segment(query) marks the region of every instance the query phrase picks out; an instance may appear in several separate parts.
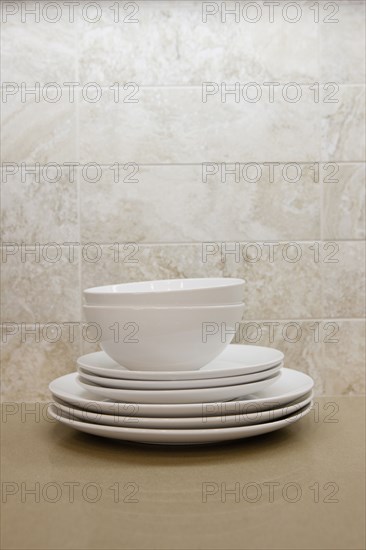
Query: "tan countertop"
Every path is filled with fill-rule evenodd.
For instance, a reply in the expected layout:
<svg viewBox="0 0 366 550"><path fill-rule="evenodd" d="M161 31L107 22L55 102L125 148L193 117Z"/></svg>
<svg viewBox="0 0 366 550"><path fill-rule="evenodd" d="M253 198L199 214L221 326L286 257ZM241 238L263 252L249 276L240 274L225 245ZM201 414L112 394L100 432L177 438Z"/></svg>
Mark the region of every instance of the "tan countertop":
<svg viewBox="0 0 366 550"><path fill-rule="evenodd" d="M193 549L365 549L364 519L365 515L364 417L365 401L362 397L317 398L315 410L298 423L278 432L223 445L192 447L165 447L129 444L85 435L48 419L42 404L2 405L6 409L2 419L2 549L112 549L116 548Z"/></svg>

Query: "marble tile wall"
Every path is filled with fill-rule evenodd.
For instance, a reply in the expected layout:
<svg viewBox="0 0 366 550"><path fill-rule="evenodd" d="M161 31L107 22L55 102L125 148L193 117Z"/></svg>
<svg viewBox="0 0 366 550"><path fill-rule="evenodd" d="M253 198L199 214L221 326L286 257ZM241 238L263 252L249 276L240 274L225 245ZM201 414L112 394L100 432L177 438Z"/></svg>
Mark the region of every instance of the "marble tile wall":
<svg viewBox="0 0 366 550"><path fill-rule="evenodd" d="M47 384L55 376L74 370L75 357L97 348L83 326L82 289L113 282L179 277L222 276L244 277L246 311L235 342L276 346L286 351L287 363L314 376L318 394L359 394L365 392L365 272L365 2L358 1L279 3L272 14L265 2L154 1L81 3L72 12L65 2L2 2L1 23L2 213L2 320L2 395L4 400L48 399ZM235 14L224 14L235 6Z"/></svg>

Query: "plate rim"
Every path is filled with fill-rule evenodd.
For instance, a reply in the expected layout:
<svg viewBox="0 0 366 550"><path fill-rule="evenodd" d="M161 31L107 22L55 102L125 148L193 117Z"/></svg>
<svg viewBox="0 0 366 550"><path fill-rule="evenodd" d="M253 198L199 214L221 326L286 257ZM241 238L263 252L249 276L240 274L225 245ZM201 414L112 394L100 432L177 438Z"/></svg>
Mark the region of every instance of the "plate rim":
<svg viewBox="0 0 366 550"><path fill-rule="evenodd" d="M236 344L229 344L226 348L215 360L219 359L226 360L220 357L233 348L240 349L244 353L249 348L259 350L269 350L277 355L276 359L258 364L248 365L245 367L241 366L232 367L232 369L222 369L222 371L213 369L203 370L205 367L197 370L185 371L145 371L129 370L123 367L119 370L115 370L107 367L106 368L85 363L86 360L97 355L107 358L117 364L103 351L94 352L80 356L77 360L77 365L85 369L91 368L100 371L106 371L120 374L123 373L124 377L117 377L122 379L145 380L157 381L158 380L181 380L194 379L217 378L229 376L234 376L237 374L243 374L243 369L257 369L253 373L276 365L284 361L284 353L278 349L265 346L244 345ZM236 374L228 374L232 372ZM214 372L215 376L211 376Z"/></svg>
<svg viewBox="0 0 366 550"><path fill-rule="evenodd" d="M184 397L184 399L193 397L198 399L197 403L202 403L202 398L218 392L224 393L237 390L247 391L248 395L261 389L248 391L248 386L252 386L267 383L274 383L280 376L281 370L267 378L257 381L226 386L218 386L206 388L170 389L150 390L152 389L131 389L109 388L101 386L81 380L80 376L77 374L76 382L88 391L95 392L97 396L100 391L100 395L108 397L108 393L117 392L121 395L121 399L125 402L134 403L138 400L137 396L140 394L142 398L155 399L163 399L166 397L179 399ZM143 402L140 404L163 404L165 403ZM133 400L127 402L127 397ZM216 401L213 397L211 402ZM168 404L179 404L173 402ZM242 393L243 396L247 394Z"/></svg>
<svg viewBox="0 0 366 550"><path fill-rule="evenodd" d="M254 393L249 399L239 399L229 402L239 408L255 403L259 406L264 406L277 400L284 402L295 399L306 393L314 388L314 381L308 374L289 368L283 367L280 372L280 378L290 376L302 376L303 380L296 390L291 390L283 391L278 396L264 397L253 397ZM112 400L92 398L73 394L63 389L60 390L54 387L59 381L67 379L69 383L74 384L74 390L85 391L77 385L75 380L77 373L73 372L54 379L49 385L49 389L51 393L67 402L88 405L91 403L96 404L103 410L116 410L122 405ZM141 411L145 412L144 416L168 416L172 415L172 407L176 416L192 416L192 409L197 410L197 404L162 404L158 405L137 403ZM213 404L221 406L229 403L218 400Z"/></svg>
<svg viewBox="0 0 366 550"><path fill-rule="evenodd" d="M115 426L108 426L75 420L63 417L59 419L54 412L51 404L50 414L54 419L71 427L73 427L69 420L75 425L79 425L103 430L113 434L115 430L120 433L132 434L147 432L154 435L173 435L177 433L187 436L192 435L204 435L208 433L219 435L225 433L233 433L241 431L250 433L259 427L265 428L270 426L274 426L293 420L287 424L290 425L298 419L299 420L309 413L313 405L312 399L305 407L283 418L269 422L259 424L255 424L247 426L237 426L217 428L201 428L181 429L177 430L171 429L138 428ZM287 425L283 424L283 428Z"/></svg>
<svg viewBox="0 0 366 550"><path fill-rule="evenodd" d="M282 411L294 407L296 407L288 413L289 415L299 410L304 407L314 399L314 392L311 390L296 400L280 407L267 409L263 411L259 411L251 413L246 413L246 420L249 421L256 418L253 416L258 414L258 412L270 413L276 411ZM154 420L165 421L180 422L192 420L202 421L204 417L202 416L186 417L144 417L138 416L128 417L115 414L115 415L98 412L98 416L102 417L101 420L105 418L130 418L143 421L154 422ZM73 416L75 410L79 413L93 414L93 411L86 411L66 403L56 397L57 400L51 403L55 406L65 412L70 416ZM76 419L84 422L107 426L113 424L105 424L102 422L94 422L89 418L84 419L76 415ZM233 414L224 416L229 421L238 416L238 414ZM222 415L215 415L211 416L206 416L206 418L215 419L224 417ZM170 429L184 429L186 428L174 427ZM284 414L276 419L276 420L288 415ZM264 422L257 422L254 424L259 424ZM124 427L117 424L116 427ZM206 429L211 429L208 425ZM145 428L149 430L154 428ZM251 424L243 424L247 426ZM163 428L155 428L158 429L165 429ZM196 428L188 428L191 429L198 429ZM137 428L140 426L133 426Z"/></svg>
<svg viewBox="0 0 366 550"><path fill-rule="evenodd" d="M92 374L88 372L84 372L84 368L78 366L77 371L79 375L94 384L98 384L98 381L103 381L102 387L117 389L125 389L151 391L164 391L183 390L206 389L217 387L222 387L222 380L229 380L232 382L224 385L227 386L250 383L263 380L280 371L285 364L282 362L278 364L257 372L233 376L205 379L183 380L139 380L121 379L99 376ZM116 382L121 384L128 383L144 383L156 385L156 388L149 386L145 388L126 388L122 386L110 386L105 384ZM202 385L206 380L215 381L215 385L203 386L179 387L178 383L200 382ZM173 387L162 388L158 386L165 383L172 384ZM244 381L246 377L258 376L261 375L258 379ZM238 381L237 378L244 378L242 381ZM93 378L96 380L89 380L88 376Z"/></svg>

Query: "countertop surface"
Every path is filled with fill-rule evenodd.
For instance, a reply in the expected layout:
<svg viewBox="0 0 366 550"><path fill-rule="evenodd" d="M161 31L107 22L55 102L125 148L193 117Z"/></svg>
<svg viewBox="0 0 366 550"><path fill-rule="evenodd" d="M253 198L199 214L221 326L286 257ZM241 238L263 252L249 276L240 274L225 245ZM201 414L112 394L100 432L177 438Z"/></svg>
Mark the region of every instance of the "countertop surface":
<svg viewBox="0 0 366 550"><path fill-rule="evenodd" d="M167 447L131 444L79 433L48 418L46 404L4 404L1 426L2 450L2 549L116 549L195 549L365 549L364 519L365 515L365 401L363 397L324 397L316 399L314 409L307 417L283 430L266 435L225 444L194 447Z"/></svg>

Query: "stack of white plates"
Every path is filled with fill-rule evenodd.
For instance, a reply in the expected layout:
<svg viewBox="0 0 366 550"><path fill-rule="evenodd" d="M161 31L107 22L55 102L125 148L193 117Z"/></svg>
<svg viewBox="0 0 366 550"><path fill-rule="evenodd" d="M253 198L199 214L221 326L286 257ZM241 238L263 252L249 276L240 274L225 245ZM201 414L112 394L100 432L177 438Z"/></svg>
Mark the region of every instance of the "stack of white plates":
<svg viewBox="0 0 366 550"><path fill-rule="evenodd" d="M100 330L101 351L81 357L77 362L77 372L54 380L49 386L55 401L52 407L52 415L63 423L85 432L106 437L146 443L169 444L196 444L238 439L273 431L291 424L309 412L311 405L313 382L309 376L283 367L284 356L280 351L265 347L230 345L244 312L243 295L244 283L242 279L220 278L166 280L110 285L84 290L85 303L84 310L86 319Z"/></svg>
<svg viewBox="0 0 366 550"><path fill-rule="evenodd" d="M103 351L83 356L77 362L77 372L63 376L53 381L49 387L54 399L51 411L52 416L61 422L83 432L105 437L145 443L164 444L200 444L239 439L267 433L288 426L306 415L311 410L313 380L305 374L283 367L284 355L276 349L254 346L228 345L218 357L204 366L195 370L147 370L130 370L117 363Z"/></svg>

